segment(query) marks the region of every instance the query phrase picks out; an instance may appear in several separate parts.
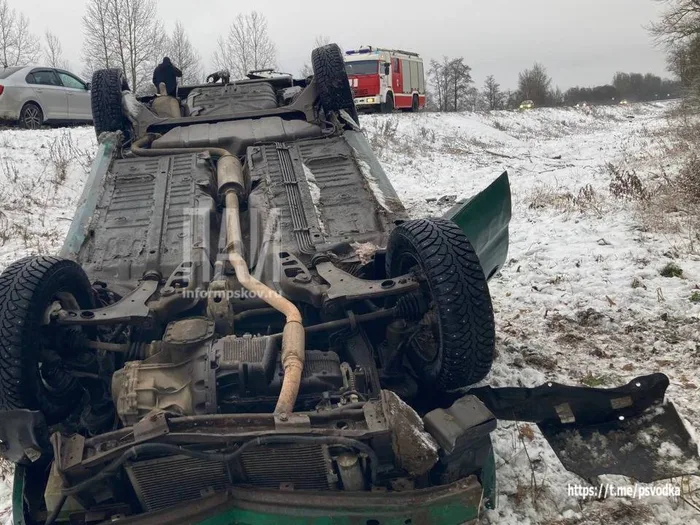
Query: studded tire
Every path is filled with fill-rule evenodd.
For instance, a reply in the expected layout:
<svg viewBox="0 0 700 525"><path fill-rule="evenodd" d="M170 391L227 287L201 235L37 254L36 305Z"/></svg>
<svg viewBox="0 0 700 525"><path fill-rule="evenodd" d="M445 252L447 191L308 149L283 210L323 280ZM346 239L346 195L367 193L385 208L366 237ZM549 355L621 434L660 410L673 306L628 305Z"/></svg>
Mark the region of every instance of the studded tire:
<svg viewBox="0 0 700 525"><path fill-rule="evenodd" d="M94 125L97 136L104 132L112 132L121 131L127 133L129 126L129 122L122 109L122 91L130 89L121 69L103 69L94 72L91 84L91 105Z"/></svg>
<svg viewBox="0 0 700 525"><path fill-rule="evenodd" d="M357 123L359 120L357 112L345 67L345 64L341 50L337 44L330 44L312 50L312 67L317 86L322 107L326 112L345 110Z"/></svg>
<svg viewBox="0 0 700 525"><path fill-rule="evenodd" d="M387 271L393 277L415 271L422 281L422 288L430 304L429 311L418 326L423 326L429 333L427 347L433 349L429 356L415 350L416 340L407 345L408 358L415 372L423 382L440 391L449 391L477 383L489 373L495 354L495 328L492 304L486 279L475 251L462 231L454 222L444 219L433 218L407 221L396 227L390 237L387 250Z"/></svg>
<svg viewBox="0 0 700 525"><path fill-rule="evenodd" d="M45 326L46 311L60 295L70 294L81 308L92 308L94 304L90 284L85 273L79 265L72 261L51 257L26 257L11 264L0 275L0 410L27 409L41 411L49 424L60 422L74 410L82 395L82 390L68 377L68 386L59 393L48 384L41 372L42 352L42 336L49 327ZM60 366L53 362L51 367Z"/></svg>

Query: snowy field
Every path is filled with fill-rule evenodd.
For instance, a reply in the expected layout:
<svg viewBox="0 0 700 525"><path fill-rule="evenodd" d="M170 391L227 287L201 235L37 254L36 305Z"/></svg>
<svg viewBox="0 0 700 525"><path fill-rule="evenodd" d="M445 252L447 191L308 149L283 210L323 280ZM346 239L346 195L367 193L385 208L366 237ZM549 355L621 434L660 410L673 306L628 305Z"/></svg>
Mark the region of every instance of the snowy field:
<svg viewBox="0 0 700 525"><path fill-rule="evenodd" d="M515 385L535 386L550 380L593 386L615 386L641 375L662 370L672 379L668 393L691 429L700 430L700 325L700 239L680 210L641 206L634 192L650 191L673 175L685 152L675 146L668 134L670 104L642 104L625 107L570 109L540 109L529 112L496 112L488 114L407 114L363 117L362 124L402 199L416 217L441 214L455 202L484 188L505 169L510 173L513 201L509 263L490 283L498 327L497 358L488 382L496 386ZM584 483L564 470L534 425L501 423L494 436L499 487L499 509L485 514L481 523L514 525L682 524L700 523L700 513L690 506L700 504L695 480L672 480L683 487L683 499L658 498L641 500L610 499L600 502L582 502L567 495L567 485ZM0 267L25 254L57 252L68 227L96 144L91 127L66 130L0 131ZM8 516L9 494L0 482L0 521ZM663 277L660 272L672 262L683 274L679 277ZM622 484L628 481L607 476L604 480Z"/></svg>

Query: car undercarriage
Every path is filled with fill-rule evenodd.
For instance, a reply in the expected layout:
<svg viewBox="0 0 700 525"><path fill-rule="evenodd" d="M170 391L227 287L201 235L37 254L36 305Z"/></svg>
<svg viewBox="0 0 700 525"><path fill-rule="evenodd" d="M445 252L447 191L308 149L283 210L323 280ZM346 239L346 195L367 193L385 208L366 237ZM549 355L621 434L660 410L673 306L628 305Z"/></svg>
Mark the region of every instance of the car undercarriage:
<svg viewBox="0 0 700 525"><path fill-rule="evenodd" d="M567 445L565 433L621 432L624 418L654 409L668 431L656 437L671 440L692 460L698 451L674 410L660 410L668 380L663 375L641 378L617 390L580 389L549 384L537 389L468 388L487 377L495 352L495 321L487 282L506 261L511 198L506 173L483 192L439 218L411 219L361 131L339 49L331 44L313 51L314 76L305 80L253 73L245 80L181 88L177 96L135 97L118 70L99 70L93 78L93 111L100 147L60 257L28 257L9 266L0 277L0 347L4 370L0 387L0 445L17 465L15 523L268 523L283 519L338 518L343 523L465 523L496 504L494 459L489 436L499 417L537 422L569 469L583 468ZM668 473L657 467L641 471L628 450L618 450L619 461L607 469L651 480ZM591 459L586 475L602 469Z"/></svg>

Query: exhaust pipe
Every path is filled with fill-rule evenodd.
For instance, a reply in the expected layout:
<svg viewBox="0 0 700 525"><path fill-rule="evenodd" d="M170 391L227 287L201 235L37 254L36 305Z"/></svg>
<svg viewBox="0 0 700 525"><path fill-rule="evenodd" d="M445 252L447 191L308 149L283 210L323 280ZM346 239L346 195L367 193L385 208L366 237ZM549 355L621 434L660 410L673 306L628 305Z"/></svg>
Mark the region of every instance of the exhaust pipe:
<svg viewBox="0 0 700 525"><path fill-rule="evenodd" d="M247 264L241 254L240 246L242 241L240 227L238 194L232 189L225 190L225 197L228 251L229 259L242 286L262 299L271 306L285 315L286 323L283 330L281 358L284 374L281 390L275 410L275 414L292 414L300 386L305 358L305 333L300 312L294 304L250 275Z"/></svg>
<svg viewBox="0 0 700 525"><path fill-rule="evenodd" d="M151 157L175 154L208 152L213 156L219 157L217 164L217 180L219 192L225 199L227 253L229 260L235 272L236 277L243 287L264 301L285 316L286 322L283 330L281 360L284 372L281 390L275 409L275 414L285 415L292 414L299 391L305 359L305 332L300 311L293 303L252 276L242 255L242 240L239 197L246 190L242 166L238 158L222 148L189 148L149 149L144 147L155 139L155 135L148 135L132 143L131 151L134 155Z"/></svg>

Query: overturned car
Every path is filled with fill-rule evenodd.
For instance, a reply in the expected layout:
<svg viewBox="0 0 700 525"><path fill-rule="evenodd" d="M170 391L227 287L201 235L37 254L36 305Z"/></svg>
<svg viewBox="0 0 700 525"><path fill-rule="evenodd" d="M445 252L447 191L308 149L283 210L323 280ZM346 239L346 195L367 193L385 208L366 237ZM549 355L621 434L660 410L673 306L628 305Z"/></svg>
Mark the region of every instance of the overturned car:
<svg viewBox="0 0 700 525"><path fill-rule="evenodd" d="M119 70L99 70L93 78L92 101L99 151L60 257L28 257L9 266L0 277L0 443L2 454L16 463L13 523L364 523L463 523L476 519L483 507L495 505L495 469L490 437L498 416L538 422L568 468L576 469L576 452L567 447L568 434L581 431L625 435L624 417L652 409L651 417L670 417L660 406L668 380L663 376L648 376L616 390L570 389L551 384L535 389L464 389L486 378L495 353L494 317L487 282L506 260L511 198L506 173L486 190L440 218L411 220L361 132L339 47L331 45L314 50L312 78L252 74L245 80L181 88L177 96L134 97ZM692 442L674 412L670 440L692 453ZM634 450L621 444L609 472L627 472ZM640 474L649 481L665 474L659 466ZM586 477L601 469L587 462Z"/></svg>

